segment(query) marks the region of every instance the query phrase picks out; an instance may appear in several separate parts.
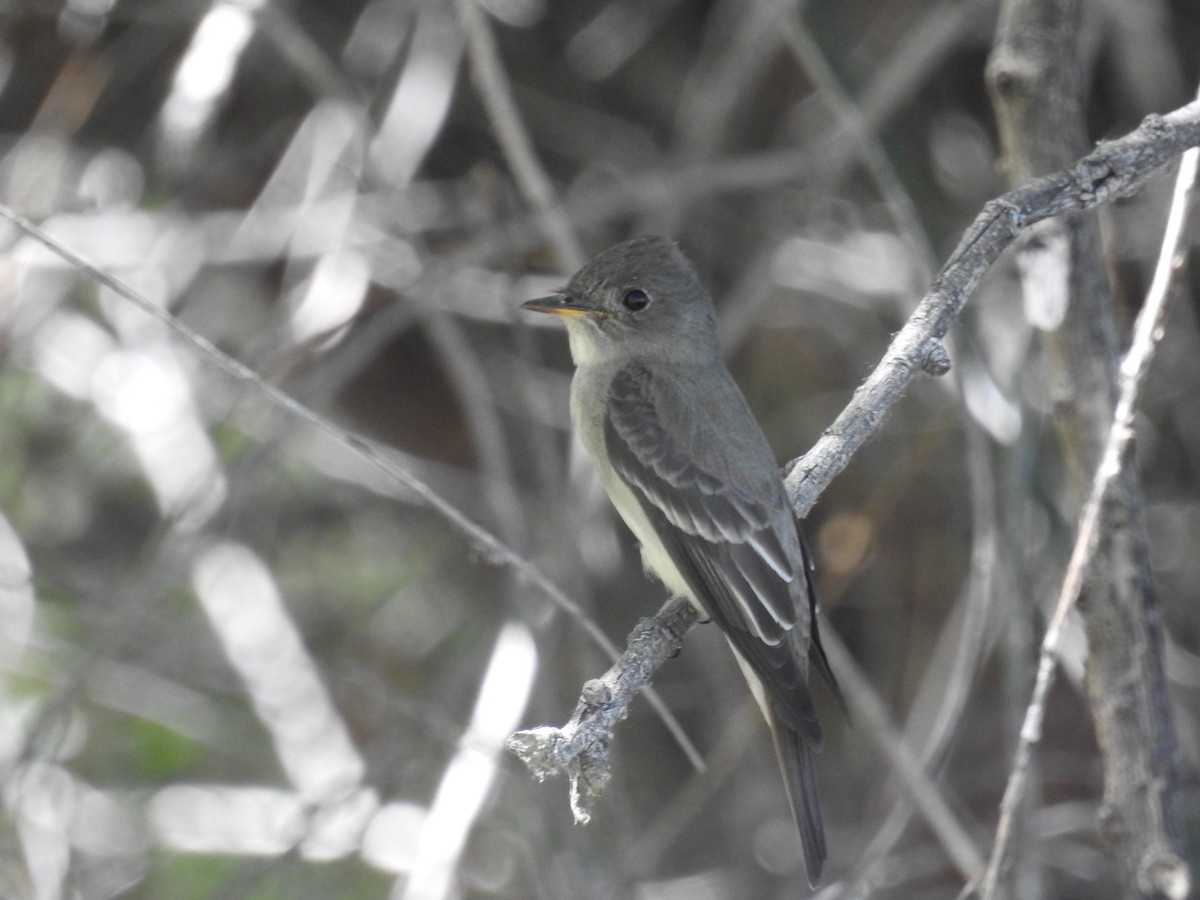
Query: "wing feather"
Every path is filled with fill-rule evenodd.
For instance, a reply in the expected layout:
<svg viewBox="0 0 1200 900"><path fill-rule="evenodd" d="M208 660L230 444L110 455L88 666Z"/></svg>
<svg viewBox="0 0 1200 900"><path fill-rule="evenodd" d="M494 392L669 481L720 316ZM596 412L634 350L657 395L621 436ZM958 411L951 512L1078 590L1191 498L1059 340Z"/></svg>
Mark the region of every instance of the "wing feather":
<svg viewBox="0 0 1200 900"><path fill-rule="evenodd" d="M807 681L810 660L841 700L817 637L810 560L787 503L772 454L728 372L708 368L703 374L679 372L669 381L634 363L617 372L611 382L603 424L605 448L614 473L632 490L667 555L692 594L757 677L766 692L764 711L770 723L792 812L800 834L811 884L815 885L827 856L811 754L823 737ZM720 411L719 423L689 407L680 385L688 386L688 395L704 398L708 409ZM689 375L703 384L688 383Z"/></svg>
<svg viewBox="0 0 1200 900"><path fill-rule="evenodd" d="M814 743L820 742L820 730L807 684L812 607L805 554L784 497L773 457L732 381L706 384L707 390L728 392L711 400L735 420L718 423L699 415L678 415L683 400L645 367L632 365L620 370L612 380L604 426L606 450L614 470L635 492L666 551L697 599L756 673L780 709L779 717ZM713 432L723 426L726 434Z"/></svg>

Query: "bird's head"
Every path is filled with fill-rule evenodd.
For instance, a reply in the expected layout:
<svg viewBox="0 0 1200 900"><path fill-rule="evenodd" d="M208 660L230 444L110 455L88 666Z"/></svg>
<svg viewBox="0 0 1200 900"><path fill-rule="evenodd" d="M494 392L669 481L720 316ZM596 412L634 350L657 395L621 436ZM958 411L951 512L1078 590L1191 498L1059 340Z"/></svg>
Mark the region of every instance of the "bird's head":
<svg viewBox="0 0 1200 900"><path fill-rule="evenodd" d="M716 351L713 304L688 261L672 242L661 236L642 237L611 247L591 260L571 278L566 286L552 295L522 304L525 309L563 316L570 332L572 352L577 364L615 356L679 356L692 359Z"/></svg>

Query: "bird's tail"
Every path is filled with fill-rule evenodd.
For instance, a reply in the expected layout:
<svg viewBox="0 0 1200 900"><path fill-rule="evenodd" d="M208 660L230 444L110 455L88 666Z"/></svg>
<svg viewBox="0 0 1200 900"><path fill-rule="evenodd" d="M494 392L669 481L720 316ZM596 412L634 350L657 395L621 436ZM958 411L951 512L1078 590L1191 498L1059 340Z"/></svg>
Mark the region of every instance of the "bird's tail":
<svg viewBox="0 0 1200 900"><path fill-rule="evenodd" d="M813 746L799 733L788 725L783 717L774 713L770 718L771 729L791 809L800 837L810 886L817 887L827 855L823 825L812 757Z"/></svg>

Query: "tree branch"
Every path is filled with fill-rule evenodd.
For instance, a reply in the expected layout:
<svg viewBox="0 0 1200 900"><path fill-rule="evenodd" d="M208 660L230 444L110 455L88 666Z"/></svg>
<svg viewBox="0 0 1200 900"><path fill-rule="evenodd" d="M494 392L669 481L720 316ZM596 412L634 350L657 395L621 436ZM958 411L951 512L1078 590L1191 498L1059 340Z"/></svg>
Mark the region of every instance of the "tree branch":
<svg viewBox="0 0 1200 900"><path fill-rule="evenodd" d="M668 600L654 617L642 619L629 636L626 651L602 677L586 682L572 717L563 728L544 726L512 734L506 747L523 760L538 781L564 771L570 779L570 802L575 821L583 825L590 820L592 810L612 774L608 753L614 727L624 719L634 696L665 660L679 650L683 637L698 619L698 614L688 601L678 597Z"/></svg>
<svg viewBox="0 0 1200 900"><path fill-rule="evenodd" d="M1168 114L1148 116L1137 130L1119 139L1103 143L1068 170L1036 180L989 202L971 225L904 328L896 335L879 365L855 393L851 402L806 455L788 464L785 483L796 516L804 517L822 492L874 432L920 370L932 365L934 375L948 370L940 341L987 269L1025 228L1051 217L1094 207L1135 190L1153 173L1200 140L1200 102L1194 102Z"/></svg>

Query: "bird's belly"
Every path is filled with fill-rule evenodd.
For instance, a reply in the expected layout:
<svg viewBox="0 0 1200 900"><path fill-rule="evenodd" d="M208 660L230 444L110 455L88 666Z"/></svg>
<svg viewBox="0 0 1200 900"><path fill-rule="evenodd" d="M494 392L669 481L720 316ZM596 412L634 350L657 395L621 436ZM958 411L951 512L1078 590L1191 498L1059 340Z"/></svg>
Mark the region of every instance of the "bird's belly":
<svg viewBox="0 0 1200 900"><path fill-rule="evenodd" d="M686 598L702 617L710 618L711 614L696 597L679 571L633 490L610 466L604 441L602 403L586 403L586 396L607 380L601 376L593 379L594 370L582 367L577 372L572 385L573 401L571 405L573 419L580 439L596 467L610 500L641 546L643 565L646 571L659 579L672 595ZM743 672L755 699L770 722L769 703L761 682L745 659L730 642L736 661Z"/></svg>
<svg viewBox="0 0 1200 900"><path fill-rule="evenodd" d="M696 600L682 575L678 570L636 496L623 480L607 464L598 464L602 480L612 503L641 546L641 552L644 569L659 579L673 595L687 597L704 616L709 615Z"/></svg>
<svg viewBox="0 0 1200 900"><path fill-rule="evenodd" d="M605 397L612 372L602 366L594 366L581 359L573 342L572 351L577 367L571 387L572 394L571 411L573 421L582 444L593 461L610 500L641 546L643 564L646 571L656 576L673 595L686 597L704 617L710 615L696 599L676 567L634 492L609 465L604 436Z"/></svg>
<svg viewBox="0 0 1200 900"><path fill-rule="evenodd" d="M703 618L712 616L695 597L678 570L631 489L607 467L601 466L602 478L612 503L640 543L644 568L658 578L673 595L685 597ZM771 719L769 701L761 681L731 640L729 645L758 705L769 723Z"/></svg>

